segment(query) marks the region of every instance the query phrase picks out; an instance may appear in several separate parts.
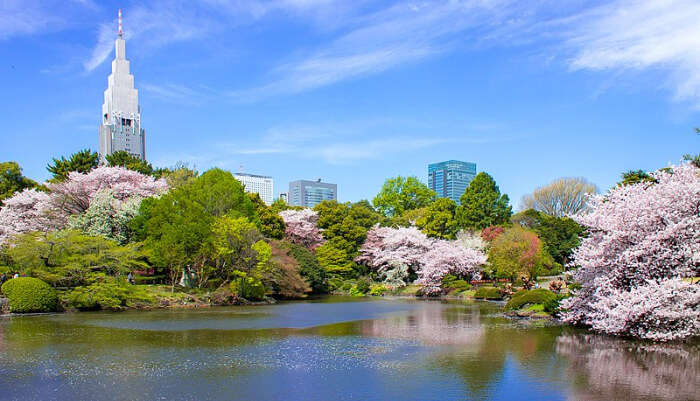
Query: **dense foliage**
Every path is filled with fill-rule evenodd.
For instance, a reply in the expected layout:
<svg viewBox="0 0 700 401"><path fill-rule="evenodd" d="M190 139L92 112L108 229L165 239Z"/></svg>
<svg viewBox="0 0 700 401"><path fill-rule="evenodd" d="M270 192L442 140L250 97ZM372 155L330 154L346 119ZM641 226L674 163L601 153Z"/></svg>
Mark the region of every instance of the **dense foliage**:
<svg viewBox="0 0 700 401"><path fill-rule="evenodd" d="M589 234L574 253L574 264L581 266L574 275L582 288L561 304L567 310L563 315L565 321L587 325L600 332L657 340L670 340L700 335L700 290L698 286L679 280L684 277L698 276L700 268L700 185L700 170L689 163L651 174L657 183L640 183L615 187L606 196L594 196L590 202L590 212L575 217L576 221L586 227Z"/></svg>
<svg viewBox="0 0 700 401"><path fill-rule="evenodd" d="M553 292L549 290L540 288L542 289L525 290L517 291L505 305L505 310L517 310L528 304L544 304L548 302L551 302L557 299L557 295Z"/></svg>
<svg viewBox="0 0 700 401"><path fill-rule="evenodd" d="M26 189L34 188L38 186L36 182L22 175L22 170L18 163L12 161L0 163L0 207L2 207L4 200L9 198L18 192L20 192Z"/></svg>
<svg viewBox="0 0 700 401"><path fill-rule="evenodd" d="M45 312L52 312L57 310L58 302L56 291L46 283L38 279L30 277L20 277L11 279L3 284L1 289L3 294L8 298L11 312L18 313Z"/></svg>
<svg viewBox="0 0 700 401"><path fill-rule="evenodd" d="M504 232L494 239L490 246L488 256L489 266L488 270L492 276L500 278L506 278L512 281L522 276L526 277L529 279L535 279L541 272L545 264L549 262L549 256L544 250L541 242L535 233L518 226L507 228Z"/></svg>
<svg viewBox="0 0 700 401"><path fill-rule="evenodd" d="M457 208L457 204L452 199L446 198L438 198L427 207L423 216L419 217L415 222L416 226L429 237L447 239L454 239L459 228L455 215Z"/></svg>
<svg viewBox="0 0 700 401"><path fill-rule="evenodd" d="M584 228L574 220L568 217L561 218L548 215L537 211L533 209L529 209L514 215L511 219L513 223L518 224L525 228L533 230L544 244L546 250L556 262L563 266L567 265L574 250L579 246L581 237L585 232Z"/></svg>
<svg viewBox="0 0 700 401"><path fill-rule="evenodd" d="M428 206L436 196L436 193L430 189L416 177L405 177L399 176L385 181L380 191L373 200L374 207L383 214L390 217L400 215L406 211L420 208Z"/></svg>
<svg viewBox="0 0 700 401"><path fill-rule="evenodd" d="M47 166L47 170L53 175L49 182L57 183L68 179L71 172L76 172L85 174L96 168L99 163L99 154L88 149L84 149L73 154L67 159L63 156L59 159L54 158L52 162Z"/></svg>
<svg viewBox="0 0 700 401"><path fill-rule="evenodd" d="M492 177L485 172L481 172L472 181L460 199L460 205L457 209L456 216L459 226L464 229L475 230L479 230L491 226L504 224L509 221L512 214L512 209L509 203L509 199L507 195L501 194L499 189Z"/></svg>
<svg viewBox="0 0 700 401"><path fill-rule="evenodd" d="M114 152L106 156L106 162L109 167L121 167L147 175L154 175L154 169L152 165L139 157L122 150Z"/></svg>

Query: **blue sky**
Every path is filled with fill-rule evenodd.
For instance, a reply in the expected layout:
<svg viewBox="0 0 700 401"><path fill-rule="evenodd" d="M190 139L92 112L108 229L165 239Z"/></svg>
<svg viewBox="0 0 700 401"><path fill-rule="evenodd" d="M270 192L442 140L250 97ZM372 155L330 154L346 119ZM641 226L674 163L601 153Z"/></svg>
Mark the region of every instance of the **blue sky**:
<svg viewBox="0 0 700 401"><path fill-rule="evenodd" d="M700 5L698 1L541 1L493 0L461 1L283 0L255 1L189 0L119 1L0 1L0 160L18 160L28 176L41 181L49 177L45 167L50 158L97 146L100 110L117 30L117 8L123 8L127 53L139 92L149 160L156 166L170 166L181 160L204 170L213 166L274 176L277 193L291 180L320 178L338 184L340 201L371 199L388 176L415 175L426 181L428 163L450 159L476 162L478 170L489 172L517 206L522 195L561 176L583 176L605 190L617 181L621 172L631 169L654 170L700 149L700 137L691 132L700 122Z"/></svg>

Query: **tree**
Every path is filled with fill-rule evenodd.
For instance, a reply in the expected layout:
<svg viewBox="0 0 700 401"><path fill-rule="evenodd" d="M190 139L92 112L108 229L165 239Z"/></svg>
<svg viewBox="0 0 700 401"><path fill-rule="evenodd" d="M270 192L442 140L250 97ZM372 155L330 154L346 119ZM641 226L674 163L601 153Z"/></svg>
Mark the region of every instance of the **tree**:
<svg viewBox="0 0 700 401"><path fill-rule="evenodd" d="M159 195L167 190L167 186L163 180L155 180L151 177L119 167L99 167L86 173L71 172L66 180L62 182L48 184L48 193L40 192L33 189L23 191L6 200L5 205L0 211L0 243L13 234L34 231L47 231L65 228L70 217L85 213L89 208L95 196L101 191L109 190L116 201L123 202L133 197L145 198Z"/></svg>
<svg viewBox="0 0 700 401"><path fill-rule="evenodd" d="M429 237L448 239L454 239L458 228L457 222L455 216L457 206L455 202L448 198L438 198L427 207L426 213L415 222L416 226Z"/></svg>
<svg viewBox="0 0 700 401"><path fill-rule="evenodd" d="M380 191L373 200L373 205L383 214L389 217L398 216L406 211L428 206L437 194L422 183L415 177L405 177L399 176L385 181Z"/></svg>
<svg viewBox="0 0 700 401"><path fill-rule="evenodd" d="M422 267L418 272L418 283L423 285L422 292L427 295L439 294L442 290L441 286L444 278L447 274L452 274L464 277L468 280L480 278L480 266L486 262L487 258L481 251L474 249L461 247L459 243L453 241L437 240L431 250L422 255Z"/></svg>
<svg viewBox="0 0 700 401"><path fill-rule="evenodd" d="M305 247L287 242L283 243L289 250L289 254L295 258L299 265L299 273L309 284L313 293L324 293L328 292L328 282L326 272L319 263L317 258L314 253L310 251Z"/></svg>
<svg viewBox="0 0 700 401"><path fill-rule="evenodd" d="M18 163L12 161L0 163L0 207L2 207L4 200L9 198L18 192L28 189L34 188L38 186L36 182L22 175L22 170Z"/></svg>
<svg viewBox="0 0 700 401"><path fill-rule="evenodd" d="M590 183L585 178L560 178L545 186L535 189L532 194L524 196L522 202L523 208L528 209L534 209L555 217L566 217L580 212L585 210L588 196L597 192L596 186Z"/></svg>
<svg viewBox="0 0 700 401"><path fill-rule="evenodd" d="M462 229L479 230L490 226L503 224L509 221L512 214L512 210L509 204L509 198L506 194L501 195L500 190L491 176L487 173L481 172L472 181L460 199L460 205L457 209L456 217L459 225Z"/></svg>
<svg viewBox="0 0 700 401"><path fill-rule="evenodd" d="M574 296L562 302L564 320L569 323L587 325L600 332L661 341L679 339L700 335L698 286L679 280L700 274L700 237L698 233L700 222L700 170L689 163L650 173L656 183L650 186L643 183L614 187L605 196L595 196L591 199L589 212L573 218L589 232L573 255L573 264L580 266L573 277L582 285ZM653 310L659 299L664 301L664 307Z"/></svg>
<svg viewBox="0 0 700 401"><path fill-rule="evenodd" d="M354 270L354 264L351 258L342 246L338 246L333 242L328 241L318 247L317 247L315 251L319 264L323 267L327 274L333 275L346 276L351 275Z"/></svg>
<svg viewBox="0 0 700 401"><path fill-rule="evenodd" d="M700 168L700 154L695 155L687 154L683 156L683 160L689 162L694 166L698 168Z"/></svg>
<svg viewBox="0 0 700 401"><path fill-rule="evenodd" d="M272 290L273 294L279 297L288 299L304 297L306 293L311 292L311 288L307 282L302 278L300 264L298 260L293 256L287 243L280 241L272 240L269 245L263 242L270 250L270 255L269 259L266 263L268 266L263 274L262 280L266 287Z"/></svg>
<svg viewBox="0 0 700 401"><path fill-rule="evenodd" d="M220 233L234 232L237 227L229 227L230 219L243 218L255 228L259 223L254 204L244 192L243 187L230 173L219 169L211 169L184 186L173 189L158 198L145 199L141 202L140 213L132 222L132 227L135 231L139 240L145 241L146 247L153 262L168 273L173 287L179 276L188 265L197 275L198 285L203 285L210 273L224 269L221 275L225 276L231 260L225 268L221 266L226 260L222 255L214 252L212 226L216 218L227 218L220 221Z"/></svg>
<svg viewBox="0 0 700 401"><path fill-rule="evenodd" d="M491 244L488 255L489 267L493 275L497 277L510 279L512 282L523 274L530 280L536 279L544 264L547 263L548 256L542 246L541 242L535 233L518 226L514 226L505 230L502 234L495 238Z"/></svg>
<svg viewBox="0 0 700 401"><path fill-rule="evenodd" d="M539 212L533 209L529 209L513 216L511 220L514 224L518 224L525 228L532 229L544 243L545 249L549 255L551 255L554 261L564 266L568 264L570 257L574 250L579 246L581 237L585 232L584 228L571 218L566 217L560 218L551 216L547 214Z"/></svg>
<svg viewBox="0 0 700 401"><path fill-rule="evenodd" d="M152 175L155 173L152 165L138 156L135 156L125 151L121 150L106 156L105 158L109 167L121 167L138 172L145 175Z"/></svg>
<svg viewBox="0 0 700 401"><path fill-rule="evenodd" d="M233 217L225 215L215 219L212 226L213 255L216 260L216 270L220 277L227 278L235 270L251 273L255 276L260 277L260 272L256 269L265 268L271 252L269 245L263 245L262 237L254 224L244 217Z"/></svg>
<svg viewBox="0 0 700 401"><path fill-rule="evenodd" d="M47 165L47 170L54 176L48 181L55 183L65 181L71 172L87 173L98 166L99 162L99 155L89 149L84 149L73 154L67 159L62 156L60 159L53 158L53 162Z"/></svg>
<svg viewBox="0 0 700 401"><path fill-rule="evenodd" d="M133 240L134 235L133 231L129 226L132 219L138 215L141 198L136 196L127 199L123 201L116 198L109 189L105 189L98 192L93 198L87 210L82 214L71 216L68 223L68 228L79 230L86 235L96 236L100 235L106 238L114 240L123 245Z"/></svg>
<svg viewBox="0 0 700 401"><path fill-rule="evenodd" d="M311 209L293 210L289 209L279 213L285 224L285 238L292 243L304 246L309 249L313 250L325 241L317 225L318 219L318 214Z"/></svg>
<svg viewBox="0 0 700 401"><path fill-rule="evenodd" d="M272 211L272 209L265 204L257 193L249 193L247 194L255 206L260 223L259 229L265 238L283 239L286 227L282 217Z"/></svg>
<svg viewBox="0 0 700 401"><path fill-rule="evenodd" d="M617 186L627 185L631 185L639 183L654 183L655 179L648 173L643 170L630 170L621 174L622 178L622 181L618 182Z"/></svg>
<svg viewBox="0 0 700 401"><path fill-rule="evenodd" d="M114 241L102 237L85 236L76 231L68 230L48 233L33 232L16 236L10 242L7 252L16 268L24 273L41 279L55 286L74 286L87 284L101 274L112 276L125 275L131 270L144 268L143 254L137 244L120 246Z"/></svg>
<svg viewBox="0 0 700 401"><path fill-rule="evenodd" d="M162 178L166 180L169 188L175 188L183 186L189 183L199 176L199 172L196 170L183 163L177 163L176 165L170 168L159 168L153 171L153 176L156 178Z"/></svg>

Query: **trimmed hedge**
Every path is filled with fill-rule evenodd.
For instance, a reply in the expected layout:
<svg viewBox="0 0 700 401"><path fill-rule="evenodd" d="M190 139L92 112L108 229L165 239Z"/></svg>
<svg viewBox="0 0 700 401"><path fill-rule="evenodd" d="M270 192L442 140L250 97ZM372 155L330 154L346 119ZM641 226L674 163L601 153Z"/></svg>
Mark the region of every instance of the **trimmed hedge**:
<svg viewBox="0 0 700 401"><path fill-rule="evenodd" d="M474 298L479 299L499 300L503 299L503 295L499 289L495 287L479 287L474 294Z"/></svg>
<svg viewBox="0 0 700 401"><path fill-rule="evenodd" d="M550 302L557 299L557 295L553 292L547 289L539 288L541 289L527 290L522 290L515 293L505 306L505 310L517 310L528 304L545 304L546 302Z"/></svg>
<svg viewBox="0 0 700 401"><path fill-rule="evenodd" d="M56 311L58 306L58 298L55 290L46 283L38 279L30 277L18 277L10 280L3 284L2 291L9 300L10 307L10 311L14 313L49 312Z"/></svg>

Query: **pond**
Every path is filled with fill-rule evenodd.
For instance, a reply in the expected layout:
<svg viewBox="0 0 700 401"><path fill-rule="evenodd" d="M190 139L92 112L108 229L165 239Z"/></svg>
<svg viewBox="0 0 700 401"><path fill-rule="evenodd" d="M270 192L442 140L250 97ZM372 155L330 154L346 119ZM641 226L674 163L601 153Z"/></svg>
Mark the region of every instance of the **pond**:
<svg viewBox="0 0 700 401"><path fill-rule="evenodd" d="M224 307L196 310L167 310L112 313L97 312L0 318L0 399L35 400L205 400L565 400L700 400L700 344L655 345L594 335L581 330L545 324L513 321L502 317L498 304L396 299L355 299L331 297L323 299L248 307Z"/></svg>

